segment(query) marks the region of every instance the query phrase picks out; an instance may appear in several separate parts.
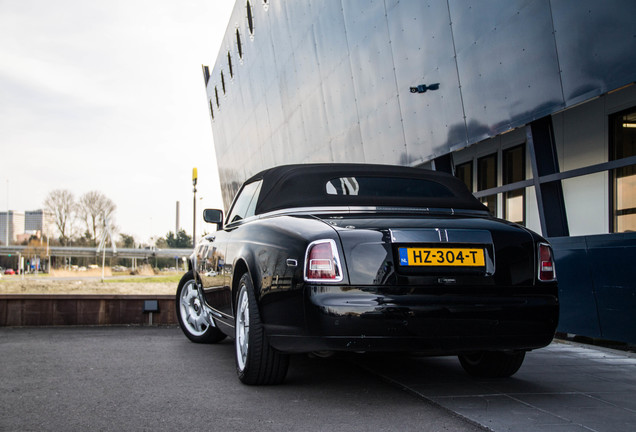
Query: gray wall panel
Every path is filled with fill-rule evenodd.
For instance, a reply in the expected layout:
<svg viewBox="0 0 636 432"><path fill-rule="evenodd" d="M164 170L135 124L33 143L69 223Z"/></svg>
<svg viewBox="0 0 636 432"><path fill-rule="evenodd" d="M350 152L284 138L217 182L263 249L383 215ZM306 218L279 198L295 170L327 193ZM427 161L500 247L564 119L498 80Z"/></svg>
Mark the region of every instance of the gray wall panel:
<svg viewBox="0 0 636 432"><path fill-rule="evenodd" d="M537 0L449 0L448 5L452 19L455 46L458 53L470 48L487 35L509 22L516 17L527 17L527 8ZM528 34L523 36L527 38Z"/></svg>
<svg viewBox="0 0 636 432"><path fill-rule="evenodd" d="M344 13L347 36L349 44L351 67L356 95L356 102L360 117L365 117L375 110L377 105L383 103L394 97L397 93L391 47L389 40L388 29L384 7L384 2L380 0L366 1L344 3Z"/></svg>
<svg viewBox="0 0 636 432"><path fill-rule="evenodd" d="M468 130L469 142L475 142L508 130L563 107L557 58L552 31L552 26L548 0L497 2L502 9L467 3L460 1L450 1L450 7L457 50L457 60ZM468 33L474 40L468 39L462 29L471 29ZM493 18L487 16L493 9L498 9Z"/></svg>
<svg viewBox="0 0 636 432"><path fill-rule="evenodd" d="M365 160L362 162L396 164L405 163L407 158L405 145L395 145L404 142L399 106L397 96L387 101L376 105L375 109L360 119L360 126L364 149Z"/></svg>
<svg viewBox="0 0 636 432"><path fill-rule="evenodd" d="M334 69L344 61L349 62L349 55L347 37L345 30L345 25L344 16L340 4L333 8L333 1L322 1L312 1L311 5L315 18L313 25L314 37L316 44L316 48L320 71L323 77L330 76Z"/></svg>
<svg viewBox="0 0 636 432"><path fill-rule="evenodd" d="M257 57L260 61L258 69L258 73L261 79L267 88L271 87L273 83L278 83L279 76L278 73L280 59L277 58L272 39L271 28L272 22L265 11L260 7L255 7L255 33L253 42L250 42L254 45L253 49L258 50L259 55Z"/></svg>
<svg viewBox="0 0 636 432"><path fill-rule="evenodd" d="M296 96L296 103L303 103L301 95L309 94L315 91L321 84L321 78L316 51L316 46L313 29L310 27L302 36L300 43L296 47L294 56L296 72L298 80L298 92Z"/></svg>
<svg viewBox="0 0 636 432"><path fill-rule="evenodd" d="M567 104L570 106L613 89L634 81L634 73L636 66L636 2L632 0L618 0L610 2L603 2L596 0L581 0L576 2L576 7L572 7L572 3L566 0L552 0L551 3L559 60L562 72L563 90Z"/></svg>
<svg viewBox="0 0 636 432"><path fill-rule="evenodd" d="M285 117L282 104L280 89L277 81L269 84L265 90L265 95L267 112L265 114L268 116L271 133L283 126Z"/></svg>
<svg viewBox="0 0 636 432"><path fill-rule="evenodd" d="M388 12L388 22L395 66L396 78L408 158L402 163L411 164L426 160L432 156L448 153L449 145L467 145L467 137L464 124L460 90L454 53L448 6L446 0L436 0L427 2L398 2ZM409 88L420 84L429 85L439 84L439 90L429 90L425 93L409 93ZM455 126L460 128L460 133L454 133Z"/></svg>
<svg viewBox="0 0 636 432"><path fill-rule="evenodd" d="M355 101L355 93L349 60L347 58L342 60L328 76L323 84L323 91L325 103L325 109L327 117L327 125L332 137L338 136L353 127L359 128L359 118L357 108ZM361 147L361 142L352 142L350 145L354 147Z"/></svg>
<svg viewBox="0 0 636 432"><path fill-rule="evenodd" d="M325 103L321 86L319 85L316 89L305 98L302 104L302 110L305 130L308 131L307 154L305 159L309 161L314 160L318 162L327 162L331 161L333 157L329 142L330 136L325 108Z"/></svg>

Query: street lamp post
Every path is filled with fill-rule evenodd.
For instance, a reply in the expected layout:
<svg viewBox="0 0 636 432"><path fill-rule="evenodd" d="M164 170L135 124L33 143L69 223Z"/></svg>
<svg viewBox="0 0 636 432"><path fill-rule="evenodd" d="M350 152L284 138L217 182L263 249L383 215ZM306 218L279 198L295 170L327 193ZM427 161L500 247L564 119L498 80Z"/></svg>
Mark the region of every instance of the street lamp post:
<svg viewBox="0 0 636 432"><path fill-rule="evenodd" d="M196 194L197 190L196 187L198 178L197 169L195 166L192 171L193 194L193 247L197 246L196 245Z"/></svg>
<svg viewBox="0 0 636 432"><path fill-rule="evenodd" d="M6 238L5 245L9 247L9 179L7 179L7 203L6 222Z"/></svg>

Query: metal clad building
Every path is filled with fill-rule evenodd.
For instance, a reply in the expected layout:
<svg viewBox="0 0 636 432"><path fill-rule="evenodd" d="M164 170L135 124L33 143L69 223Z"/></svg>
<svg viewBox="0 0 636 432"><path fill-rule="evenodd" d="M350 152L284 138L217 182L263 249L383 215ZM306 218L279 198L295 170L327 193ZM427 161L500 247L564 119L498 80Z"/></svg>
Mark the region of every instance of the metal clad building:
<svg viewBox="0 0 636 432"><path fill-rule="evenodd" d="M214 67L204 73L215 144L226 209L242 180L263 169L280 164L324 161L402 164L455 172L496 216L523 224L550 238L556 250L563 303L560 331L636 342L636 289L632 264L636 253L636 191L636 47L636 2L629 0L596 1L536 0L442 0L420 1L390 0L293 2L277 0L237 1Z"/></svg>

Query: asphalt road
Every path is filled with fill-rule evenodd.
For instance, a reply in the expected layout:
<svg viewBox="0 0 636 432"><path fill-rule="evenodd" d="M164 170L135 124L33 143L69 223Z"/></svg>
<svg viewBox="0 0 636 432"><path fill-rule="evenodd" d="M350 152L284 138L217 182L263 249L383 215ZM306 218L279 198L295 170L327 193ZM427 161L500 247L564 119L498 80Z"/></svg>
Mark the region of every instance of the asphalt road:
<svg viewBox="0 0 636 432"><path fill-rule="evenodd" d="M285 385L252 388L241 384L235 376L232 340L216 345L200 345L189 342L178 328L110 327L76 328L0 328L0 430L74 431L97 430L134 431L138 430L289 431L474 431L485 430L440 407L389 384L343 358L321 359L294 355Z"/></svg>

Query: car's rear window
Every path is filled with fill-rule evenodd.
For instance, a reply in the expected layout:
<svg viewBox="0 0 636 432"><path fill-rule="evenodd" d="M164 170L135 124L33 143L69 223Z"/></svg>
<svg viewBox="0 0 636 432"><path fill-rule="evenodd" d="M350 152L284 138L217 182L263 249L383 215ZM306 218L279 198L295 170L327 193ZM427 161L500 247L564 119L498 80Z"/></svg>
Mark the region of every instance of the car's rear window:
<svg viewBox="0 0 636 432"><path fill-rule="evenodd" d="M364 197L418 198L423 197L435 197L439 198L456 196L445 186L436 182L423 179L411 178L385 177L376 177L356 176L354 177L340 177L329 180L326 185L326 192L330 195L352 195Z"/></svg>

